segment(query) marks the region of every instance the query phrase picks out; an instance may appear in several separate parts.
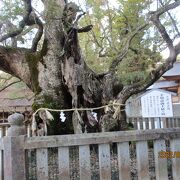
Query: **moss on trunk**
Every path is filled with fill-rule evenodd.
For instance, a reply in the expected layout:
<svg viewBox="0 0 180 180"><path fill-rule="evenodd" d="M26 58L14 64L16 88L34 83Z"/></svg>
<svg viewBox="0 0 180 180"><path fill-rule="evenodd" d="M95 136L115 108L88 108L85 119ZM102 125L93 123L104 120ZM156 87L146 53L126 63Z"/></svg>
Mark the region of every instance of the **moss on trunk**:
<svg viewBox="0 0 180 180"><path fill-rule="evenodd" d="M39 93L41 90L40 85L39 87L38 74L39 74L38 67L38 63L41 58L41 56L40 52L34 53L29 52L27 53L26 54L26 60L28 64L31 75L31 86L34 93Z"/></svg>

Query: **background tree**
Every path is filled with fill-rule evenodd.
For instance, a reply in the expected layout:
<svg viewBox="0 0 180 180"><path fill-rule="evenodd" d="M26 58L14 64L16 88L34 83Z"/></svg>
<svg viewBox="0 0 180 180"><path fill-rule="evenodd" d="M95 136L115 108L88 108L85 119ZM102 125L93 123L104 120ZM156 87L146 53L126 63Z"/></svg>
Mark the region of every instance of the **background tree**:
<svg viewBox="0 0 180 180"><path fill-rule="evenodd" d="M33 8L31 0L15 1L4 1L4 6L8 8L5 13L5 7L2 11L1 24L1 35L0 40L3 44L0 47L0 69L22 80L36 95L33 107L36 109L39 107L48 107L62 109L66 108L95 107L107 104L111 101L115 100L123 105L129 97L144 90L154 82L161 77L164 72L171 68L177 57L180 51L180 43L174 46L173 41L177 36L173 36L168 32L175 29L174 23L170 25L163 22L166 12L172 13L171 11L180 5L180 1L166 1L162 2L158 1L158 6L154 6L154 1L119 1L120 8L113 9L110 5L110 1L96 1L100 4L96 7L91 7L94 15L98 15L99 24L97 24L97 18L93 19L84 26L80 28L78 24L80 19L84 14L76 4L67 2L62 0L43 0L44 10L42 16ZM91 30L94 24L94 29L91 35L93 41L89 44L88 48L83 47L82 49L91 52L98 50L98 56L92 56L93 61L97 61L101 55L104 58L103 63L107 61L106 66L103 70L103 73L97 73L90 68L87 64L81 50L78 39L79 35ZM156 44L152 42L150 36L148 44L148 35L151 36L151 30L147 34L148 28L153 26L157 29L155 30L160 33L161 38L166 45L170 52L169 56L160 66L155 66L157 61L161 61ZM131 80L126 81L122 78L117 78L118 73L120 77L129 72L131 70L122 70L123 66L146 72L146 76L140 77L136 76ZM72 115L74 121L78 120L76 114L67 113L68 120L64 125L59 122L58 117L53 123L62 130L63 125L67 132L66 126L71 127L72 123ZM115 117L120 129L126 128L125 111L120 111L121 116ZM19 47L24 42L24 37L27 37L27 33L31 35L35 33L31 45L28 40L26 48ZM91 118L88 113L81 113L84 124L90 125ZM104 119L104 114L102 110L98 112L98 118ZM148 12L153 5L154 11L149 13ZM151 69L146 70L149 66L148 64L152 65ZM90 7L93 1L88 1ZM119 69L120 63L124 65ZM171 21L174 20L173 15ZM55 133L59 133L56 129ZM18 2L18 9L16 5Z"/></svg>
<svg viewBox="0 0 180 180"><path fill-rule="evenodd" d="M111 2L105 1L101 1L87 0L86 5L88 14L82 20L79 25L83 26L89 24L93 24L93 28L91 32L82 34L80 37L80 42L84 52L86 56L86 60L89 66L98 72L107 72L110 65L119 52L125 44L129 36L137 27L142 25L147 21L147 17L145 11L151 7L153 1L145 1L141 0L133 1L130 0L126 1L118 1L112 4ZM124 57L122 62L118 65L116 77L124 84L122 85L132 84L137 81L142 80L149 71L153 69L158 62L163 61L160 52L167 46L163 46L162 38L159 35L157 30L153 26L151 29L148 25L143 31L137 33L131 42L126 57ZM168 15L163 17L163 19L166 18L165 26L172 31L172 20L176 22L173 15L171 20ZM155 7L161 5L154 1L153 6Z"/></svg>
<svg viewBox="0 0 180 180"><path fill-rule="evenodd" d="M13 85L22 82L20 80L10 75L5 73L1 73L0 76L0 92L5 90L7 88Z"/></svg>

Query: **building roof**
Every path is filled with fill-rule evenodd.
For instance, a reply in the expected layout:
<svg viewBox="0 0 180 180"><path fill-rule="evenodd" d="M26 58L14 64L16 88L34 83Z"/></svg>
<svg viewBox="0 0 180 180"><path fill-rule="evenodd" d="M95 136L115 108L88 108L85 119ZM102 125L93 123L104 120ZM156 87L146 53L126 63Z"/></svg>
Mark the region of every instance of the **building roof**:
<svg viewBox="0 0 180 180"><path fill-rule="evenodd" d="M180 62L176 62L175 64L174 62L173 68L172 68L163 74L162 77L166 77L175 76L180 76Z"/></svg>
<svg viewBox="0 0 180 180"><path fill-rule="evenodd" d="M165 88L174 87L178 86L178 83L176 81L172 81L163 80L159 81L158 81L153 84L149 87L147 88L148 90L153 89L158 89Z"/></svg>
<svg viewBox="0 0 180 180"><path fill-rule="evenodd" d="M31 105L32 106L34 94L33 93L30 89L26 87L21 87L11 86L0 92L0 111L6 111L6 112L19 109L20 112L20 109L26 110L24 109L30 109Z"/></svg>
<svg viewBox="0 0 180 180"><path fill-rule="evenodd" d="M142 94L141 96L143 96L152 92L156 91L164 93L170 94L174 96L176 96L178 94L170 91L169 91L161 89L152 89L150 90L149 90Z"/></svg>
<svg viewBox="0 0 180 180"><path fill-rule="evenodd" d="M13 107L22 107L31 106L32 104L32 100L29 100L25 98L21 99L0 99L0 108Z"/></svg>
<svg viewBox="0 0 180 180"><path fill-rule="evenodd" d="M131 103L129 102L140 100L141 98L142 97L152 92L157 91L164 93L171 94L173 96L177 96L177 93L176 93L162 89L150 89L146 91L138 94L138 95L131 96L126 102L127 103Z"/></svg>
<svg viewBox="0 0 180 180"><path fill-rule="evenodd" d="M176 96L178 94L170 91L169 91L161 89L150 89L152 90L147 90L147 91L139 95L137 98L141 98L141 97L146 95L152 92L156 91L164 93L171 94L172 96Z"/></svg>

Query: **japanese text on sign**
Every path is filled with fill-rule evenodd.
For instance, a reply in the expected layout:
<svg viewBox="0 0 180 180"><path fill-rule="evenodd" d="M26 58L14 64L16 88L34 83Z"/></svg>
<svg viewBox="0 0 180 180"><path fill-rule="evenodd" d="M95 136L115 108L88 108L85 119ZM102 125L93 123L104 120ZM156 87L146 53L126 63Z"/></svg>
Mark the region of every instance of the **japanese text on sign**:
<svg viewBox="0 0 180 180"><path fill-rule="evenodd" d="M173 117L172 104L171 94L169 93L159 91L155 90L154 90L141 97L142 117Z"/></svg>

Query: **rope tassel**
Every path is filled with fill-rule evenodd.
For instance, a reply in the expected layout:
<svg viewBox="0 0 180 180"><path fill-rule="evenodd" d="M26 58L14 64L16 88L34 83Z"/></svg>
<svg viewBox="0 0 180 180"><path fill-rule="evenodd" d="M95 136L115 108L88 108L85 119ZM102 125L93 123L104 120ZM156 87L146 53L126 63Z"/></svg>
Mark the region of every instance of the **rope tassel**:
<svg viewBox="0 0 180 180"><path fill-rule="evenodd" d="M81 134L82 133L82 129L81 124L83 124L83 121L78 111L76 109L73 113L72 117L74 132L76 134Z"/></svg>

